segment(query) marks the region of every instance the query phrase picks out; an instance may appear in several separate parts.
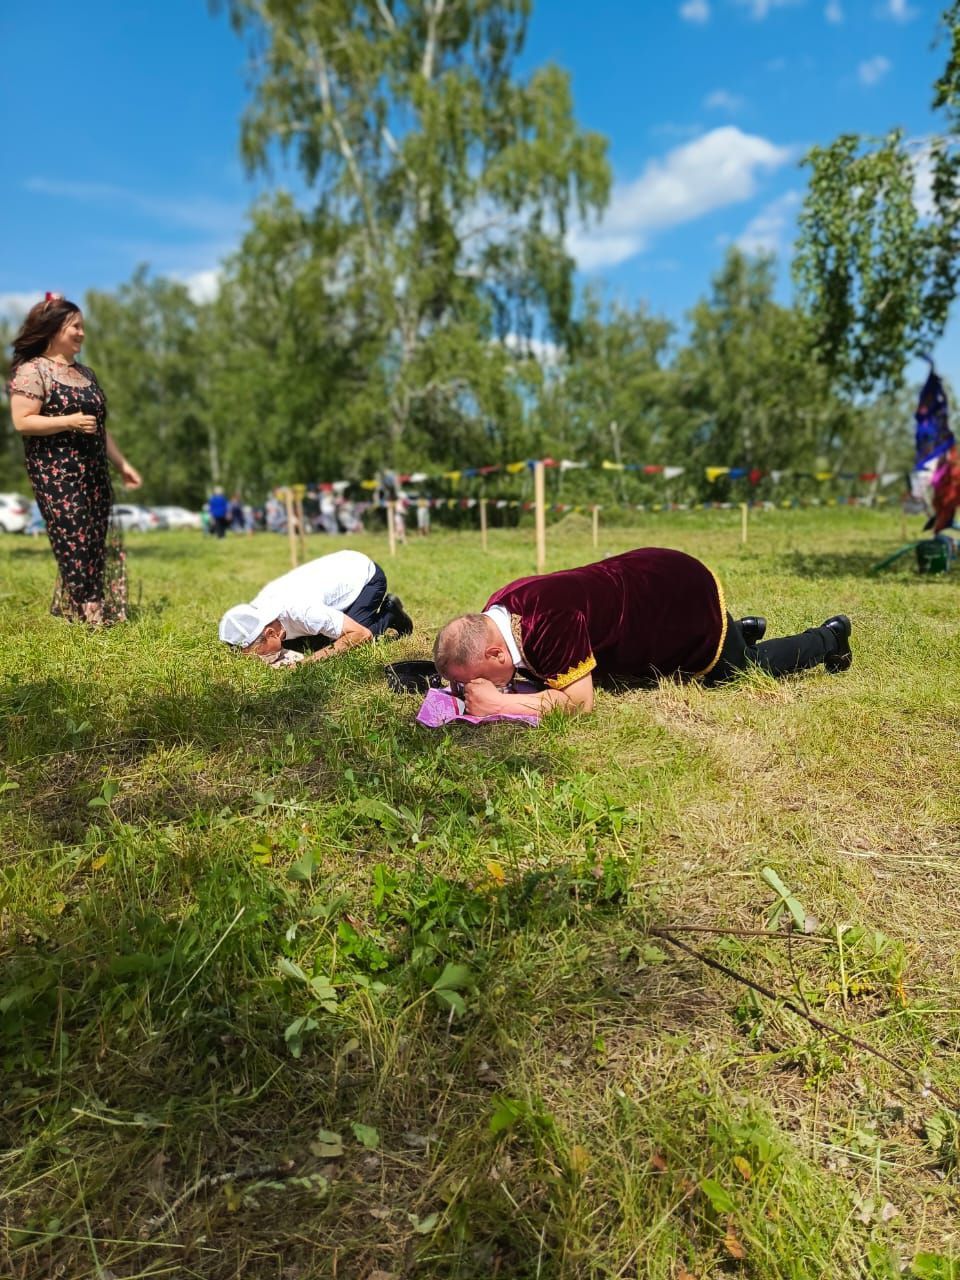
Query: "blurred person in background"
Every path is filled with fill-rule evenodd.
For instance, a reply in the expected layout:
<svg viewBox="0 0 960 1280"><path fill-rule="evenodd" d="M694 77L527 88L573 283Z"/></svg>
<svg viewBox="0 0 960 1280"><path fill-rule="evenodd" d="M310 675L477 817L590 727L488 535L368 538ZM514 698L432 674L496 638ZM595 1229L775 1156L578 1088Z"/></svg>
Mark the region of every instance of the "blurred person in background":
<svg viewBox="0 0 960 1280"><path fill-rule="evenodd" d="M210 517L210 532L218 538L224 538L229 522L229 504L222 487L216 486L207 504Z"/></svg>
<svg viewBox="0 0 960 1280"><path fill-rule="evenodd" d="M417 501L416 510L416 520L418 533L422 537L428 536L430 532L431 522L431 517L429 500L421 496Z"/></svg>
<svg viewBox="0 0 960 1280"><path fill-rule="evenodd" d="M284 505L275 491L267 497L264 510L265 525L268 532L283 533L286 529L286 513Z"/></svg>
<svg viewBox="0 0 960 1280"><path fill-rule="evenodd" d="M113 496L108 463L116 468L125 487L138 489L143 481L134 467L126 460L106 428L107 401L92 369L77 360L85 337L82 311L76 304L54 293L31 308L14 340L9 391L13 426L24 439L26 467L60 572L51 610L55 615L97 626L126 619L125 555L119 529L110 522Z"/></svg>
<svg viewBox="0 0 960 1280"><path fill-rule="evenodd" d="M24 530L25 535L36 536L46 531L46 525L38 503L35 498L31 502L27 522Z"/></svg>
<svg viewBox="0 0 960 1280"><path fill-rule="evenodd" d="M394 506L394 529L396 540L403 545L406 541L406 523L409 504L408 498L402 490L397 490Z"/></svg>
<svg viewBox="0 0 960 1280"><path fill-rule="evenodd" d="M234 493L230 501L229 512L229 526L232 531L242 533L246 530L247 525L244 507L240 493Z"/></svg>
<svg viewBox="0 0 960 1280"><path fill-rule="evenodd" d="M337 511L336 502L332 490L332 486L322 485L320 489L318 525L326 533L336 535L340 532L337 520Z"/></svg>

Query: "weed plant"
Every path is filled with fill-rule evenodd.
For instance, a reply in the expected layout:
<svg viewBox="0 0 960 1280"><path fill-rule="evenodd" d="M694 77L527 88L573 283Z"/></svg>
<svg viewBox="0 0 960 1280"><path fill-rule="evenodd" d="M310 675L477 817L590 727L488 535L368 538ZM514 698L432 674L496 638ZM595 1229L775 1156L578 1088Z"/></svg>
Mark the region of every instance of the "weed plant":
<svg viewBox="0 0 960 1280"><path fill-rule="evenodd" d="M44 543L9 537L0 544L3 753L0 788L0 1274L13 1277L434 1278L697 1280L838 1277L957 1280L960 1057L957 752L960 573L921 579L906 561L875 577L867 569L903 540L892 512L760 513L742 547L736 511L647 516L642 527L602 532L601 555L652 542L694 552L718 570L734 612L766 614L773 635L850 613L856 662L845 676L810 673L779 683L754 674L723 690L674 685L599 697L591 718L433 733L414 724L415 699L389 694L381 673L388 658L426 656L438 624L532 567L532 534L493 531L488 555L468 532L408 543L385 568L418 625L409 640L359 649L338 661L279 671L234 656L215 641L218 614L288 567L286 541L266 535L219 542L184 532L129 537L134 616L126 626L93 635L47 616L53 561ZM886 1055L888 1061L817 1030L801 1014L706 966L656 933L673 925L678 939ZM550 530L551 568L594 559L589 534L577 522ZM367 535L350 543L385 561L383 542Z"/></svg>

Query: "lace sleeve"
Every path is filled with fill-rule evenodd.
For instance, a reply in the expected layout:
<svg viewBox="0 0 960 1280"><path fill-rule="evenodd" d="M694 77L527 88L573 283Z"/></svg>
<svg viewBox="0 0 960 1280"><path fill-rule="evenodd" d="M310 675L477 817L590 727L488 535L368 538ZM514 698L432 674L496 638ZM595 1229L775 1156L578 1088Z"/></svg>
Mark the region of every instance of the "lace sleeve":
<svg viewBox="0 0 960 1280"><path fill-rule="evenodd" d="M47 389L41 369L35 361L27 361L19 367L9 383L10 394L20 394L42 402L46 399Z"/></svg>

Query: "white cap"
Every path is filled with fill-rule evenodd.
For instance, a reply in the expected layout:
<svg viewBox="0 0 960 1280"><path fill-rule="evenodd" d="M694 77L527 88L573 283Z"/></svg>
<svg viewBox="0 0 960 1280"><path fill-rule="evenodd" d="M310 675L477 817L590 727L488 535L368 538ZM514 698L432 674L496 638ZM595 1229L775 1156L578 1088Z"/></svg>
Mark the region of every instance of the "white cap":
<svg viewBox="0 0 960 1280"><path fill-rule="evenodd" d="M219 640L234 646L246 647L253 643L272 619L265 616L253 604L239 604L229 609L220 620L219 629Z"/></svg>

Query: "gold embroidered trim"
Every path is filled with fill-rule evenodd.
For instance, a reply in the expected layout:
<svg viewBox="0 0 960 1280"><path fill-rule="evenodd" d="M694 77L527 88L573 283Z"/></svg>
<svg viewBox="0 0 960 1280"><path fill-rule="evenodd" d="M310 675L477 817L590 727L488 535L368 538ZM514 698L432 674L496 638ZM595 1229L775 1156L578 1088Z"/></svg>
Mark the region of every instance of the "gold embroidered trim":
<svg viewBox="0 0 960 1280"><path fill-rule="evenodd" d="M512 634L518 650L523 658L522 627L522 621L520 616L510 612L510 626Z"/></svg>
<svg viewBox="0 0 960 1280"><path fill-rule="evenodd" d="M546 680L546 684L551 688L561 690L581 679L591 672L597 665L594 655L590 654L588 658L579 664L571 668L566 672L554 678Z"/></svg>
<svg viewBox="0 0 960 1280"><path fill-rule="evenodd" d="M725 641L728 626L727 613L723 588L715 573L707 566L717 588L721 619L721 630L719 640L715 654L711 662L702 670L694 674L693 678L700 678L708 674L718 664Z"/></svg>

